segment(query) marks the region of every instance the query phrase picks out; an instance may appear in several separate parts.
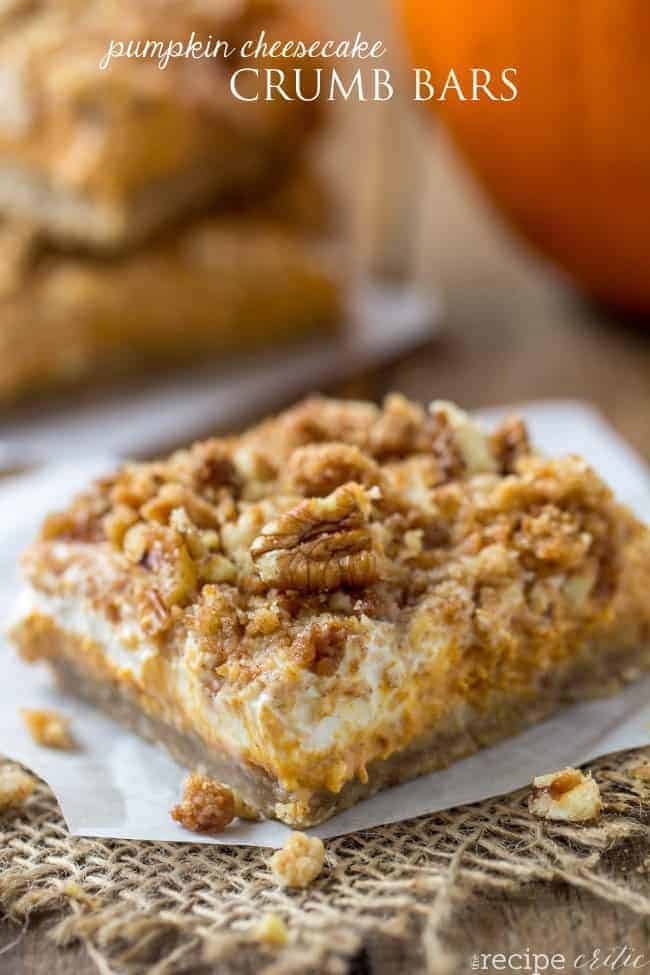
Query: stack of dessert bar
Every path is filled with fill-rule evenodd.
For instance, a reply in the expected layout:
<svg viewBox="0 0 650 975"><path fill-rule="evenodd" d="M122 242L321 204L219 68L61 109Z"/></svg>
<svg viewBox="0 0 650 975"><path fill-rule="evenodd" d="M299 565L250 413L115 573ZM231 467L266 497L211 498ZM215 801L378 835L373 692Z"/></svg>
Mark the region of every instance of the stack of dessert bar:
<svg viewBox="0 0 650 975"><path fill-rule="evenodd" d="M171 58L163 71L155 58L122 57L99 69L111 41L175 41L224 39L235 49L264 30L268 39L310 38L309 28L284 0L153 0L135 5L127 0L13 0L0 15L0 400L56 383L94 379L99 375L273 342L337 320L341 296L321 243L328 207L322 189L305 156L319 125L319 106L299 100L239 101L230 92L230 76L242 64L238 57ZM273 61L293 76L286 58ZM262 69L261 59L250 58L245 65Z"/></svg>

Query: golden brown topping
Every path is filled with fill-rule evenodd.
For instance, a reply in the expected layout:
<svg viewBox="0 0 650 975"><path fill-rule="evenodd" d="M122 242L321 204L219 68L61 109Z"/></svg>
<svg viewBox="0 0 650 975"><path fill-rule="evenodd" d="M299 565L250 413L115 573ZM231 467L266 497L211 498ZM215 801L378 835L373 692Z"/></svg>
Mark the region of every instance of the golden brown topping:
<svg viewBox="0 0 650 975"><path fill-rule="evenodd" d="M291 655L304 667L312 670L320 676L330 676L336 671L343 656L346 642L351 632L351 625L349 621L339 620L330 620L324 622L314 623L309 626L298 635L291 646Z"/></svg>
<svg viewBox="0 0 650 975"><path fill-rule="evenodd" d="M511 417L503 422L494 432L490 439L491 450L497 461L502 474L514 473L519 458L531 452L531 447L527 427L520 417Z"/></svg>
<svg viewBox="0 0 650 975"><path fill-rule="evenodd" d="M4 765L0 770L0 812L21 805L32 793L35 787L35 781L32 776L18 768Z"/></svg>
<svg viewBox="0 0 650 975"><path fill-rule="evenodd" d="M329 591L340 587L361 588L379 579L379 556L370 531L368 520L371 501L366 492L356 484L346 484L323 499L311 499L302 502L294 508L267 524L251 546L251 555L264 582L285 589L295 589L307 592Z"/></svg>
<svg viewBox="0 0 650 975"><path fill-rule="evenodd" d="M430 407L431 414L440 425L443 432L451 433L450 453L456 452L460 457L465 470L470 475L486 472L496 472L497 464L491 452L489 439L479 426L463 411L451 403L443 401L434 401Z"/></svg>
<svg viewBox="0 0 650 975"><path fill-rule="evenodd" d="M549 774L537 777L533 781L533 786L529 799L529 809L535 815L545 819L574 822L582 822L595 819L599 816L602 806L599 787L590 774L586 775L579 770L570 767Z"/></svg>
<svg viewBox="0 0 650 975"><path fill-rule="evenodd" d="M329 443L327 444L309 445L295 450L289 459L287 474L288 489L307 497L322 497L328 495L337 488L349 482L355 482L368 487L381 484L381 473L376 463L370 459L357 447L342 443Z"/></svg>
<svg viewBox="0 0 650 975"><path fill-rule="evenodd" d="M104 517L104 529L108 540L118 548L122 547L126 533L138 520L137 512L132 508L124 504L118 504Z"/></svg>
<svg viewBox="0 0 650 975"><path fill-rule="evenodd" d="M214 497L220 488L231 488L236 494L241 486L241 480L230 455L230 451L219 441L214 439L194 446L188 455L188 478L190 483L197 491L202 492Z"/></svg>
<svg viewBox="0 0 650 975"><path fill-rule="evenodd" d="M158 522L165 525L169 523L172 512L176 509L183 509L186 513L190 525L196 528L207 529L214 529L219 527L214 507L192 491L179 484L168 483L162 486L156 495L141 507L141 514L146 520Z"/></svg>
<svg viewBox="0 0 650 975"><path fill-rule="evenodd" d="M272 855L270 862L272 872L276 880L283 886L298 888L307 887L321 872L324 862L324 846L322 840L316 837L310 837L303 833L297 832L292 832L283 848Z"/></svg>
<svg viewBox="0 0 650 975"><path fill-rule="evenodd" d="M171 809L171 817L186 829L203 833L221 833L235 816L235 805L232 790L194 771L185 781L182 802Z"/></svg>
<svg viewBox="0 0 650 975"><path fill-rule="evenodd" d="M187 604L196 592L197 580L197 569L190 556L181 534L171 529L149 523L140 522L128 530L124 538L124 552L130 561L141 566L155 575L155 585L167 607Z"/></svg>
<svg viewBox="0 0 650 975"><path fill-rule="evenodd" d="M251 636L267 636L277 631L281 624L280 613L272 608L269 609L262 607L251 614L249 622L248 631Z"/></svg>
<svg viewBox="0 0 650 975"><path fill-rule="evenodd" d="M74 742L70 731L68 719L55 710L21 708L20 712L26 727L35 742L45 747L67 750L74 748Z"/></svg>
<svg viewBox="0 0 650 975"><path fill-rule="evenodd" d="M400 394L392 394L387 397L381 414L373 426L370 437L370 447L372 455L384 461L390 458L400 458L414 453L431 451L431 435L426 414L420 405L410 402Z"/></svg>
<svg viewBox="0 0 650 975"><path fill-rule="evenodd" d="M372 427L380 415L378 408L370 403L351 401L339 401L315 396L307 399L290 410L281 418L288 441L292 448L303 444L330 442L343 442L358 446L363 449L367 447Z"/></svg>
<svg viewBox="0 0 650 975"><path fill-rule="evenodd" d="M584 531L578 516L572 512L563 511L555 505L548 504L535 514L525 514L521 519L519 529L515 532L513 540L515 545L525 557L532 557L541 562L551 562L564 569L569 569L581 563L587 554L592 544L592 536Z"/></svg>
<svg viewBox="0 0 650 975"><path fill-rule="evenodd" d="M633 777L641 781L650 782L650 762L639 766L634 767L629 770L629 774Z"/></svg>

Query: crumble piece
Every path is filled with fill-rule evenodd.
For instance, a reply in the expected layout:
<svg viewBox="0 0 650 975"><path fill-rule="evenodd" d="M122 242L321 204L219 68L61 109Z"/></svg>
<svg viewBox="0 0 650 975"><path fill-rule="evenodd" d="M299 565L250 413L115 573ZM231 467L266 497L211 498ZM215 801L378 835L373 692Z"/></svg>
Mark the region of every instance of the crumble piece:
<svg viewBox="0 0 650 975"><path fill-rule="evenodd" d="M252 935L255 940L277 947L282 947L288 942L288 930L286 925L282 918L278 915L273 913L266 913L259 923L255 925L252 931Z"/></svg>
<svg viewBox="0 0 650 975"><path fill-rule="evenodd" d="M32 776L16 767L3 766L0 770L0 812L21 805L32 793L35 787L35 781Z"/></svg>
<svg viewBox="0 0 650 975"><path fill-rule="evenodd" d="M321 839L317 837L310 837L300 832L292 832L283 848L272 855L270 862L272 872L276 880L283 886L298 888L305 888L320 874L324 861L324 845Z"/></svg>
<svg viewBox="0 0 650 975"><path fill-rule="evenodd" d="M20 712L26 727L34 741L38 744L50 748L64 750L70 750L75 746L69 727L69 720L55 710L21 708Z"/></svg>
<svg viewBox="0 0 650 975"><path fill-rule="evenodd" d="M220 833L235 817L235 805L232 790L204 776L198 772L193 772L185 782L182 801L170 810L172 818L185 828L195 832L208 833Z"/></svg>
<svg viewBox="0 0 650 975"><path fill-rule="evenodd" d="M598 819L602 805L599 787L588 772L587 776L578 769L568 767L559 771L536 777L533 781L533 785L529 800L529 810L538 817L551 820L573 822L581 822Z"/></svg>

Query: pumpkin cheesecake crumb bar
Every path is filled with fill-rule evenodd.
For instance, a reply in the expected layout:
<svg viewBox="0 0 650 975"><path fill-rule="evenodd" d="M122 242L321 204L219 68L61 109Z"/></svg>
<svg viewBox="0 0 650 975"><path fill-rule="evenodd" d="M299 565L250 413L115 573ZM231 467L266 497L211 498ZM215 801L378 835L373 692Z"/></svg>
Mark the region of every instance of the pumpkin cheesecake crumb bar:
<svg viewBox="0 0 650 975"><path fill-rule="evenodd" d="M650 534L579 456L548 459L533 452L523 423L508 420L489 436L452 404L435 402L428 410L395 394L379 406L314 397L239 436L208 440L156 463L130 464L94 485L65 511L50 516L23 561L26 584L22 616L12 634L26 660L46 659L67 688L95 701L117 719L165 745L180 761L231 787L256 812L300 827L318 823L377 790L442 766L540 720L571 700L618 687L628 673L650 665Z"/></svg>
<svg viewBox="0 0 650 975"><path fill-rule="evenodd" d="M115 0L35 0L29 3L11 3L0 12L0 59L3 103L0 115L0 210L16 219L31 221L54 240L104 251L120 251L153 236L163 224L210 204L228 202L233 194L253 195L273 180L274 173L295 161L318 121L319 106L295 100L270 103L238 100L230 92L230 75L245 63L262 69L264 58L241 61L241 43L263 31L270 40L289 37L309 40L312 32L297 10L282 0L217 0L209 4L196 0L150 0L146 3ZM218 39L230 46L230 56L171 57L161 70L158 52L191 39L213 49ZM105 62L107 50L121 47L132 54ZM291 79L293 60L282 57L278 63ZM242 96L251 99L250 84L242 84Z"/></svg>

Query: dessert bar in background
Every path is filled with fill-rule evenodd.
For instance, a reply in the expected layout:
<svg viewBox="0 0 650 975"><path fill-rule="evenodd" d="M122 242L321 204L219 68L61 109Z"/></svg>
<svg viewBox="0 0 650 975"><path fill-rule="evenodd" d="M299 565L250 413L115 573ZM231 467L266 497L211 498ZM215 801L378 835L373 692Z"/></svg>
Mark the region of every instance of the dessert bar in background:
<svg viewBox="0 0 650 975"><path fill-rule="evenodd" d="M119 249L150 236L164 223L202 205L239 195L254 196L275 180L278 168L295 159L318 120L318 105L299 101L248 102L235 99L229 89L230 75L242 62L237 56L199 59L171 58L162 71L155 57L114 59L104 71L99 65L111 41L186 41L194 31L199 41L213 37L237 47L264 30L269 38L309 37L309 28L285 0L217 0L212 5L194 0L149 0L144 4L120 0L37 0L33 3L16 3L0 23L0 57L3 103L0 119L0 210L31 222L56 239L97 248ZM245 66L261 67L260 59L250 58ZM287 59L277 59L277 64L289 69Z"/></svg>
<svg viewBox="0 0 650 975"><path fill-rule="evenodd" d="M39 0L10 4L0 19L0 80L3 92L0 132L0 397L5 402L58 385L91 383L118 374L271 345L339 321L342 286L332 254L333 203L313 160L321 108L305 101L238 101L229 90L229 77L241 60L235 56L197 59L171 58L163 71L155 58L120 58L101 71L99 64L111 40L150 40L225 39L235 48L264 31L267 39L312 37L299 11L285 0L221 0L215 3L150 0L145 4L91 0ZM287 70L287 58L273 61ZM245 65L260 67L253 57Z"/></svg>
<svg viewBox="0 0 650 975"><path fill-rule="evenodd" d="M61 253L28 228L10 224L0 229L0 312L0 399L11 400L25 393L93 377L99 381L129 372L189 362L199 357L246 351L295 338L311 330L336 328L341 314L341 291L334 257L320 237L327 220L327 196L309 174L299 174L253 208L215 212L204 217L196 217L137 250L104 261L92 255Z"/></svg>
<svg viewBox="0 0 650 975"><path fill-rule="evenodd" d="M571 701L615 689L650 666L650 531L617 501L596 473L577 455L547 460L534 451L521 421L505 421L489 436L452 403L434 402L428 410L395 394L383 405L312 398L237 437L207 440L155 463L130 464L94 485L65 511L50 516L24 559L25 594L13 637L26 660L46 659L65 688L92 701L145 736L163 744L181 761L230 786L259 814L302 826L320 822L378 790L448 764L540 720Z"/></svg>

